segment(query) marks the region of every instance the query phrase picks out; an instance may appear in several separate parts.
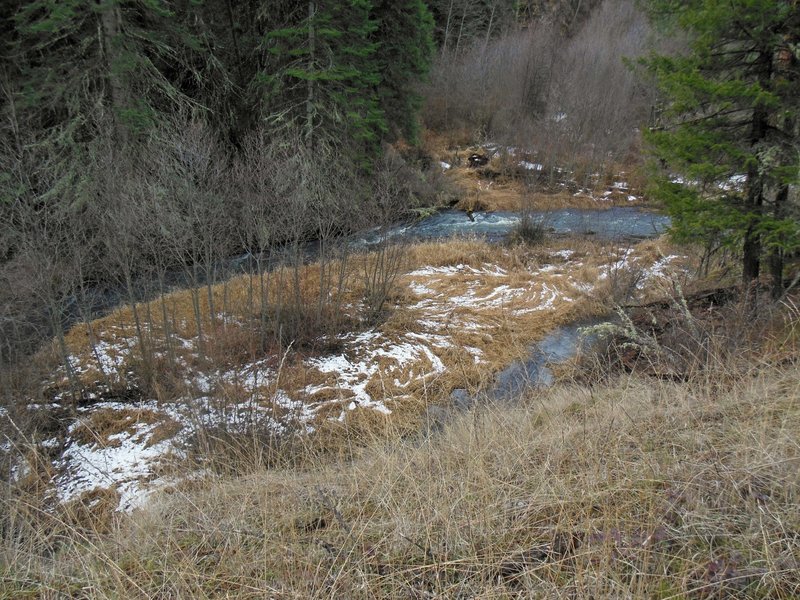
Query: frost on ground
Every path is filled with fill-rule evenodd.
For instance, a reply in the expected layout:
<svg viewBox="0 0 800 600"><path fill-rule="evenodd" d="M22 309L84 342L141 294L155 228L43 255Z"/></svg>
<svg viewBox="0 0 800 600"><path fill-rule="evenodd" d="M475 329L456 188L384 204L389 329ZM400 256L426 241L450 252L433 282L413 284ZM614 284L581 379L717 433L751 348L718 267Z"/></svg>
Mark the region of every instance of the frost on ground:
<svg viewBox="0 0 800 600"><path fill-rule="evenodd" d="M147 398L123 402L103 401L102 391L83 395L83 403L60 437L45 440L39 445L54 456L53 499L63 502L90 497L95 490L114 489L119 496L119 510L131 510L141 505L152 491L173 484L172 459L182 459L196 433L217 428L233 433L259 430L283 433L311 432L327 420L341 422L356 411L366 410L389 416L403 402L427 400L428 389L453 373L490 372L503 360L502 332L529 332L546 322L553 326L570 319L574 308L593 296L604 281L623 269L638 268L644 273L639 285L670 276L679 265L679 257L673 255L651 260L631 249L618 248L599 260L597 256L569 249L554 251L529 264L503 267L495 263L422 266L404 275L398 283L407 290L406 300L394 312L406 316L399 326L390 320L380 328L337 336L334 353L307 357L292 368L303 370L303 378L283 375L275 357L204 373L190 366L196 349L192 339L180 339L186 388L178 401L160 402ZM100 340L93 350L71 355L74 371L85 376L124 374L127 360L135 351L135 341L121 333L114 339ZM23 477L29 470L21 460L15 476ZM39 404L31 410L52 410L48 404ZM54 397L55 406L66 399Z"/></svg>

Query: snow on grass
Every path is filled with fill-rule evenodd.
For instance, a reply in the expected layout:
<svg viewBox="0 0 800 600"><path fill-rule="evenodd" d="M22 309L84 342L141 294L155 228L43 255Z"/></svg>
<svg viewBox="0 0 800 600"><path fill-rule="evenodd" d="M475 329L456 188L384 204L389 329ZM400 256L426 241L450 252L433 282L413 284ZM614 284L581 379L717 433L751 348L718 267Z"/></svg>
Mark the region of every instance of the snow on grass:
<svg viewBox="0 0 800 600"><path fill-rule="evenodd" d="M452 307L471 308L479 308L483 309L500 307L508 304L511 299L522 295L527 291L523 288L512 289L507 285L501 285L491 290L488 294L481 296L473 289L469 289L465 294L451 297L445 301Z"/></svg>
<svg viewBox="0 0 800 600"><path fill-rule="evenodd" d="M262 359L230 370L224 373L220 376L220 380L232 383L238 383L250 390L266 385L275 379L276 375L275 369L269 365L270 359ZM203 377L202 374L197 377Z"/></svg>
<svg viewBox="0 0 800 600"><path fill-rule="evenodd" d="M135 338L127 337L115 338L113 342L102 340L97 341L92 348L87 347L82 355L71 354L68 359L71 367L77 376L101 373L110 376L116 376L124 370L125 363L136 344ZM63 366L60 370L64 378L67 378ZM109 328L112 330L117 328Z"/></svg>
<svg viewBox="0 0 800 600"><path fill-rule="evenodd" d="M412 291L418 296L425 296L434 294L435 292L431 289L422 284L418 283L412 282L409 286Z"/></svg>
<svg viewBox="0 0 800 600"><path fill-rule="evenodd" d="M619 248L596 269L596 281L577 281L583 262L571 248L549 253L554 264L521 265L506 269L496 264L423 266L403 276L401 280L415 296L405 307L414 319L394 330L385 328L341 335L335 340L340 350L329 355L305 358L300 365L313 375L294 385L279 376L275 357L268 357L224 371L206 373L188 370L186 396L173 402L142 401L133 403L99 402L78 408L78 419L67 428L65 436L48 440L48 449L64 448L56 462L55 497L68 502L96 489L115 488L120 495L119 510L130 510L141 505L152 491L171 483L163 468L170 458L182 456L192 435L203 428L221 428L234 432L247 432L255 426L278 432L295 431L298 424L310 433L319 425L319 418L344 420L348 412L361 407L389 415L395 403L421 393L418 384L438 377L453 369L454 356L476 364L496 362L491 338L498 327L537 321L524 321L561 308L593 293L596 283L627 267L645 268L647 263L630 249ZM151 411L155 417L131 422L95 440L78 433L100 411ZM99 364L106 370L120 371L134 344L129 338L98 343ZM672 255L655 260L645 271L647 281L667 277L679 257ZM75 357L75 364L85 372L97 359L87 352ZM232 399L216 392L228 385L239 391ZM193 340L181 340L187 351L194 348ZM321 409L331 405L335 411Z"/></svg>
<svg viewBox="0 0 800 600"><path fill-rule="evenodd" d="M358 406L375 409L385 414L391 414L390 410L383 401L372 397L366 389L375 376L396 381L399 388L408 384L415 372L417 378L426 378L443 372L445 367L440 358L428 347L427 343L438 342L440 346L444 340L443 336L438 336L433 340L423 340L425 336L417 335L404 336L411 341L394 341L385 338L377 332L373 331L361 335L347 344L343 352L324 357L314 358L307 361L308 365L321 373L334 375L336 388L352 399L348 407L351 411ZM312 386L305 389L308 394L319 392L324 387ZM407 376L406 382L400 381L400 376Z"/></svg>
<svg viewBox="0 0 800 600"><path fill-rule="evenodd" d="M669 276L668 269L673 262L680 259L681 257L677 255L670 255L659 259L650 267L644 270L642 279L637 284L637 288L642 290L655 279L663 279Z"/></svg>
<svg viewBox="0 0 800 600"><path fill-rule="evenodd" d="M408 273L408 277L428 277L437 275L448 276L463 273L470 273L480 275L486 274L489 275L502 275L506 273L501 270L478 269L469 265L459 264L458 265L442 266L437 267L429 266L423 267Z"/></svg>
<svg viewBox="0 0 800 600"><path fill-rule="evenodd" d="M136 423L132 432L115 434L109 437L108 443L83 444L69 437L65 449L54 465L60 471L55 480L56 495L59 501L68 502L96 489L115 488L120 495L119 510L130 510L145 492L146 481L155 479L158 466L175 448L174 441L170 439L148 444L160 423ZM84 423L78 420L68 430L72 434Z"/></svg>
<svg viewBox="0 0 800 600"><path fill-rule="evenodd" d="M602 265L599 269L598 279L603 280L617 272L631 267L639 258L634 256L634 251L631 247L626 249L620 249L621 255L615 262L606 265Z"/></svg>
<svg viewBox="0 0 800 600"><path fill-rule="evenodd" d="M441 349L448 348L452 348L454 345L451 338L447 336L430 333L423 334L411 332L412 333L407 333L405 337L410 339L419 340L419 341Z"/></svg>
<svg viewBox="0 0 800 600"><path fill-rule="evenodd" d="M244 433L256 425L277 431L285 431L285 421L289 418L299 423L309 423L315 416L303 402L293 400L280 390L271 397L260 402L246 402L230 405L204 397L173 403L160 403L152 400L133 403L103 402L77 408L80 416L68 427L64 439L54 438L41 445L48 448L64 447L62 454L52 463L57 474L53 480L55 498L61 502L69 502L96 490L115 489L120 497L117 510L129 511L139 507L152 492L172 482L160 475L171 459L185 456L188 441L197 432L205 428ZM131 413L149 415L148 419L125 421L109 433L92 430L95 420L104 416L113 421ZM286 414L281 421L275 417L273 407L280 407Z"/></svg>
<svg viewBox="0 0 800 600"><path fill-rule="evenodd" d="M483 361L484 352L480 348L469 346L463 346L463 348L467 353L471 355L475 364L479 364Z"/></svg>

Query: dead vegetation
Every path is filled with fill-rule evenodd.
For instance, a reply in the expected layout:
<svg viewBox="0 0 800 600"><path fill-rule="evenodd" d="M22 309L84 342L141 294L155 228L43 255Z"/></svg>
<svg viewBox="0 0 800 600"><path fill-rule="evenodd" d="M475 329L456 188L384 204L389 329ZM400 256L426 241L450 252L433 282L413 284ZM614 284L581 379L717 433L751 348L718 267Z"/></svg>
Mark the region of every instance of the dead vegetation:
<svg viewBox="0 0 800 600"><path fill-rule="evenodd" d="M137 308L137 313L153 315L163 310L170 316L169 337L158 319L146 323L150 350L162 358L151 360L150 388L162 402L192 392L191 373L202 373L213 383L222 372L236 373L238 369L257 362L263 371L262 388L272 388L282 350L275 347L263 348L258 324L265 311L280 307L285 281L291 279L301 294L297 306L317 297L321 278L340 272L343 280L337 296L327 300L337 325L325 329L307 348L298 340L282 362L280 388L294 396L316 385L311 398L317 402L323 393L344 400L335 387L318 388L331 378L308 371L308 358L347 350L345 331L370 326L384 305L390 308L377 328L378 339L351 350L366 357L383 343L404 343L413 335L431 348L444 367L437 380L468 369L474 375L454 387L477 387L501 366L524 354L528 344L557 325L609 311L614 302L622 304L633 295L640 297L647 269L670 252L667 242L645 242L626 248L607 242L554 239L540 246L499 248L474 239L418 244L406 250L400 246L347 258L347 265L329 264L326 272L319 263L271 271L268 293L260 306L253 288L260 286L259 276L240 276L213 287L208 296L226 311L213 316L205 294L199 301L190 291L176 292ZM74 327L64 338L79 381L88 391L106 382L108 390L144 381L133 310L127 306L102 319ZM380 364L375 377L390 376L409 383L409 368L425 371L425 360L406 364L395 374ZM216 394L234 400L242 395L232 392L241 376L220 380ZM381 397L391 397L393 387L374 379L368 385ZM686 259L679 259L670 269L690 269ZM202 346L193 316L201 316ZM481 355L480 361L462 349L471 348ZM59 383L69 390L67 377Z"/></svg>
<svg viewBox="0 0 800 600"><path fill-rule="evenodd" d="M595 171L587 164L570 170L535 150L504 146L494 143L479 144L472 140L464 142L455 133L441 134L427 131L423 142L425 150L441 165L441 177L461 191L454 207L468 211L494 211L545 210L569 208L593 209L646 204L644 179L639 167L621 162L612 162L597 166ZM487 164L475 168L470 165L468 159L472 154L487 159Z"/></svg>
<svg viewBox="0 0 800 600"><path fill-rule="evenodd" d="M624 298L612 292L624 273L635 269L638 283L655 283L668 271L676 275L692 267L689 259L677 257L649 282L647 272L672 250L663 239L625 248L610 242L555 238L537 245L494 246L482 241L462 239L417 244L409 247L348 256L343 295L330 301L342 308L336 322L356 324L357 330L284 346L263 347L259 327L263 312L253 299L259 276L244 275L213 286L209 293L226 312L213 315L205 293L198 297L190 290L175 292L135 308L139 315L169 314L169 336L161 328L161 319L139 321L149 347L149 363L141 356L133 308L127 306L102 319L76 326L63 337L74 371L72 380L62 372L49 379L41 409L15 412L13 423L28 423L25 436L11 435L15 456L22 458L30 447L35 454L44 446L70 449L67 460L52 456L54 468L39 469L39 460L18 459L38 473L43 486L65 486L73 469L95 469L81 464L84 455L125 472L134 446L182 457L188 448L193 470L227 473L242 470L235 457L246 453L251 468L284 463L278 456L295 443L286 441L313 431L300 445L322 455L339 453L343 439L349 449L372 437L420 431L431 406L449 407L454 390L474 395L491 386L497 372L530 354L530 345L555 327L605 313ZM325 272L318 262L298 268L295 279L306 298L315 298ZM150 456L140 469L142 486L159 479L163 461ZM378 285L382 300L376 305L364 300L371 285ZM55 427L29 418L56 410ZM279 268L268 275L276 280L295 276L294 268ZM641 300L660 292L634 286L633 294ZM272 283L270 301L277 303L282 286ZM374 308L383 303L387 308L376 322ZM202 342L192 318L201 315ZM121 475L107 477L111 486Z"/></svg>
<svg viewBox="0 0 800 600"><path fill-rule="evenodd" d="M800 458L798 454L800 374L796 360L795 312L784 309L758 323L762 342L751 346L746 364L729 354L699 357L694 369L682 380L661 379L643 372L613 373L590 384L566 381L554 388L530 392L512 405L487 405L449 421L436 437L401 437L390 421L341 427L338 452L321 454L310 447L285 447L286 455L309 453L303 469L287 463L208 481L185 482L132 516L118 515L93 531L85 514L81 529L68 520L47 520L18 498L5 497L0 589L8 597L82 594L86 598L141 597L331 598L472 597L503 598L542 597L722 598L794 598L800 591L800 556L797 543ZM730 322L713 334L721 337L747 327L747 321ZM58 544L59 562L46 558Z"/></svg>
<svg viewBox="0 0 800 600"><path fill-rule="evenodd" d="M191 439L191 468L200 465L206 476L174 478L143 509L131 514L113 512L121 499L115 490L95 490L55 509L46 503L50 465L44 446L30 443L25 479L3 489L0 594L11 597L81 594L85 597L273 597L277 598L464 597L512 598L573 596L653 598L793 598L799 593L797 527L800 372L796 363L797 313L791 301L756 314L706 293L690 275L698 267L661 239L624 247L594 240L557 238L535 245L493 246L470 239L411 246L386 302L393 308L377 330L343 339L325 352L354 364L372 354L376 365L346 385L342 371L328 371L305 349L244 367L233 381L218 376L201 385L212 398L207 408L228 416L217 426L199 427ZM455 411L433 428L424 428L425 407L447 400L453 388L481 391L496 370L525 355L529 343L553 327L632 301L640 304L611 326L615 337L575 364L561 366L556 387L529 391L508 403L483 402L468 412ZM155 403L143 409L89 413L75 430L96 448L144 429L154 445L172 433L152 428ZM121 312L93 325L94 337L111 347L132 327ZM307 402L319 406L314 435L304 435L303 406L285 402L277 390L307 390ZM410 362L398 361L388 349L421 340L427 349ZM226 282L229 306L247 297L247 277ZM546 312L524 312L548 300L546 289L572 290L569 301L556 297ZM358 388L372 398L395 399L388 415L363 401ZM169 297L175 314L192 310L188 291ZM71 331L66 337L77 356L88 337ZM242 317L219 319L229 331L248 320ZM302 277L319 277L319 268L309 264ZM226 367L237 371L235 343ZM272 418L281 416L284 430L279 435Z"/></svg>

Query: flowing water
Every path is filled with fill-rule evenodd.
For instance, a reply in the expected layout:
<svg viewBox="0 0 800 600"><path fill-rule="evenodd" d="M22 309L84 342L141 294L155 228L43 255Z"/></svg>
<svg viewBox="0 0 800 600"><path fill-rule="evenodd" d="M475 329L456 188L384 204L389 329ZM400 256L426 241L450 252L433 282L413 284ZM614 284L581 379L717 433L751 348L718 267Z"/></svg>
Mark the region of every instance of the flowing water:
<svg viewBox="0 0 800 600"><path fill-rule="evenodd" d="M605 209L565 209L527 212L527 216L541 223L552 233L561 234L593 235L605 239L640 238L654 237L664 232L671 222L668 216L636 207L612 207ZM355 245L368 247L388 238L415 240L435 240L463 236L483 237L491 242L501 242L521 220L521 213L501 211L495 212L476 212L469 215L461 210L445 210L412 224L395 226L386 231L372 230L356 236Z"/></svg>

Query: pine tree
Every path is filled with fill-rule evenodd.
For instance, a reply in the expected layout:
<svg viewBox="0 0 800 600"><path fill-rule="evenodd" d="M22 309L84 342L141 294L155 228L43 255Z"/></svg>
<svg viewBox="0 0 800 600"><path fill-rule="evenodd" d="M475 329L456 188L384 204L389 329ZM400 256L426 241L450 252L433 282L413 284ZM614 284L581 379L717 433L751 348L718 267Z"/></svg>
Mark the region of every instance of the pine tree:
<svg viewBox="0 0 800 600"><path fill-rule="evenodd" d="M686 30L691 37L690 52L680 56L654 56L645 61L665 99L663 125L653 129L646 138L665 171L654 187L655 194L666 201L672 213L675 233L682 239L708 242L711 238L741 248L743 282L750 286L759 276L764 252L770 252L774 294L782 291L782 255L800 248L800 226L787 202L789 187L798 182L798 94L800 90L800 7L797 0L657 0L650 7L658 23Z"/></svg>

